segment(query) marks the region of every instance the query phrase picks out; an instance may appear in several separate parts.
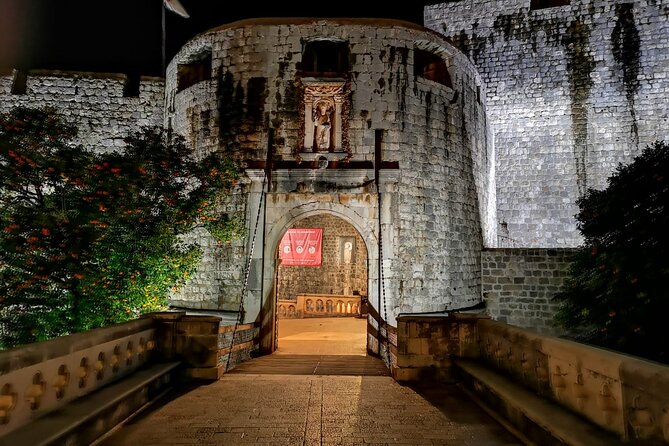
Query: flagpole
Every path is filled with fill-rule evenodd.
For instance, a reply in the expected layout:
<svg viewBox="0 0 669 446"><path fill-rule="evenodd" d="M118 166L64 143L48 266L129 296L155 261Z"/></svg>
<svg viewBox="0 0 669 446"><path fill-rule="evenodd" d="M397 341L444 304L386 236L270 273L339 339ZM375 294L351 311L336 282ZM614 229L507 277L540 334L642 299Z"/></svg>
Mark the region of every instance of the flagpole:
<svg viewBox="0 0 669 446"><path fill-rule="evenodd" d="M162 6L162 75L166 77L166 9L169 9L171 11L184 18L189 18L189 15L178 0L161 0Z"/></svg>
<svg viewBox="0 0 669 446"><path fill-rule="evenodd" d="M166 8L163 0L161 0L162 20L162 75L166 77L166 11L165 13Z"/></svg>

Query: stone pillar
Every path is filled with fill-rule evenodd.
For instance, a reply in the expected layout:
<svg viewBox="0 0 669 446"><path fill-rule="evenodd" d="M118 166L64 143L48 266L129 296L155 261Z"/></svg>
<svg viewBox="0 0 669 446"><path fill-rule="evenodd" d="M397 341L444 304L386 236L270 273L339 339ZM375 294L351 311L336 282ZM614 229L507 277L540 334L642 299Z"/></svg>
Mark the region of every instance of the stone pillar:
<svg viewBox="0 0 669 446"><path fill-rule="evenodd" d="M305 124L304 135L304 149L313 149L314 133L313 110L313 97L305 95L304 104L305 102L304 119Z"/></svg>
<svg viewBox="0 0 669 446"><path fill-rule="evenodd" d="M183 312L164 312L160 313L153 313L143 316L154 319L156 326L157 349L166 360L180 360L184 362L186 375L190 378L217 380L223 374L223 370L219 363L219 350L218 346L220 317L206 316L188 316Z"/></svg>
<svg viewBox="0 0 669 446"><path fill-rule="evenodd" d="M153 319L156 326L156 349L162 359L167 360L173 360L177 359L176 342L176 324L178 320L185 316L186 311L180 311L176 312L157 312L145 314L140 317Z"/></svg>
<svg viewBox="0 0 669 446"><path fill-rule="evenodd" d="M342 151L342 97L335 96L334 130L333 138L334 138L333 144L334 150L338 152Z"/></svg>
<svg viewBox="0 0 669 446"><path fill-rule="evenodd" d="M247 227L249 231L247 235L247 245L245 263L251 255L251 262L248 277L247 293L244 297L244 309L245 307L244 323L249 323L254 322L260 313L262 297L262 279L264 236L264 223L262 206L264 206L263 192L265 191L265 172L261 169L247 169L246 174L251 179L251 184L248 201ZM254 230L256 233L255 246L253 246L253 238ZM256 231L256 223L258 226Z"/></svg>
<svg viewBox="0 0 669 446"><path fill-rule="evenodd" d="M392 371L393 377L399 382L414 381L425 379L432 379L440 381L451 381L455 378L453 372L452 362L454 358L478 358L480 354L478 324L481 319L490 319L484 315L462 313L444 317L402 316L397 320L397 331L398 353L397 366Z"/></svg>

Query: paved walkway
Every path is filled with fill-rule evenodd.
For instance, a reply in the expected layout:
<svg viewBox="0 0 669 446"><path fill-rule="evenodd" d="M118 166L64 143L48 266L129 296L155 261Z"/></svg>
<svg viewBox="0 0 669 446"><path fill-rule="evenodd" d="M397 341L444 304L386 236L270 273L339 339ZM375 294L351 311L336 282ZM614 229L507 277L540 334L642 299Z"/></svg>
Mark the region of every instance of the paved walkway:
<svg viewBox="0 0 669 446"><path fill-rule="evenodd" d="M380 360L361 355L360 348L364 353L364 320L348 318L279 321L279 353L246 362L216 382L171 395L100 443L104 446L122 446L195 445L199 446L248 445L445 445L470 446L521 445L518 441L482 411L454 386L442 385L416 389L401 386L388 376L386 368ZM295 355L296 351L311 355Z"/></svg>
<svg viewBox="0 0 669 446"><path fill-rule="evenodd" d="M361 319L350 317L344 318L327 318L287 319L278 321L278 350L274 353L281 355L285 354L292 355L298 354L307 355L366 355L366 319Z"/></svg>
<svg viewBox="0 0 669 446"><path fill-rule="evenodd" d="M226 375L220 381L193 389L125 426L102 444L106 446L124 446L193 445L204 446L245 445L447 445L470 446L521 445L453 386L441 386L435 390L417 391L399 385L390 377L370 376L259 375L239 373Z"/></svg>

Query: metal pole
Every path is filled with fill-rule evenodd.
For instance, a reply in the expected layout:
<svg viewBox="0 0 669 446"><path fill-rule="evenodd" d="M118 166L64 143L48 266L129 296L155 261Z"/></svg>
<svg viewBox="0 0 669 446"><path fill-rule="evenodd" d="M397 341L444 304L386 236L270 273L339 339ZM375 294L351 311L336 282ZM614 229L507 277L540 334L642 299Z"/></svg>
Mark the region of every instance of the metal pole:
<svg viewBox="0 0 669 446"><path fill-rule="evenodd" d="M268 139L267 146L267 153L265 165L265 176L267 180L267 191L263 196L264 200L263 207L263 224L262 226L263 242L261 266L260 293L260 318L261 324L264 319L264 314L263 312L265 303L264 298L265 258L266 238L266 234L265 230L266 226L267 195L270 191L271 185L271 174L272 168L271 163L272 159L274 128L268 128L267 135ZM276 319L276 305L270 304L269 306L273 313L271 317ZM275 268L278 268L275 262ZM275 290L277 288L271 287Z"/></svg>
<svg viewBox="0 0 669 446"><path fill-rule="evenodd" d="M380 173L382 158L382 145L383 129L375 129L375 160L374 164L375 174L375 183L377 191L378 242L378 251L377 296L378 329L377 333L378 347L378 353L381 358L381 346L382 342L381 331L382 326L381 319L381 310L383 289L382 286L382 272L383 264L382 237L381 198Z"/></svg>

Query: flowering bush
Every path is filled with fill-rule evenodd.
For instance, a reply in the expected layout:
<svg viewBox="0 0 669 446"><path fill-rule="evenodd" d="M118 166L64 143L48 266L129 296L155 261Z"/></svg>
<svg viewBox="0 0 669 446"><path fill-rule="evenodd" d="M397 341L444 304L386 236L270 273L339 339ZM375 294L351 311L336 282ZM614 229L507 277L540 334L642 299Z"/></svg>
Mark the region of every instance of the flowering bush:
<svg viewBox="0 0 669 446"><path fill-rule="evenodd" d="M182 140L168 137L157 130L148 130L127 139L125 151L99 154L72 143L77 130L59 118L54 110L19 108L0 116L0 318L4 346L12 346L123 321L163 307L170 291L184 283L197 265L201 252L197 246L179 243L180 237L199 225L206 227L221 243L239 234L242 228L236 219L218 212L236 181L236 170L232 161L215 153L197 162Z"/></svg>

